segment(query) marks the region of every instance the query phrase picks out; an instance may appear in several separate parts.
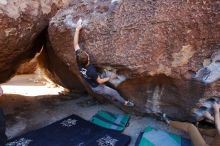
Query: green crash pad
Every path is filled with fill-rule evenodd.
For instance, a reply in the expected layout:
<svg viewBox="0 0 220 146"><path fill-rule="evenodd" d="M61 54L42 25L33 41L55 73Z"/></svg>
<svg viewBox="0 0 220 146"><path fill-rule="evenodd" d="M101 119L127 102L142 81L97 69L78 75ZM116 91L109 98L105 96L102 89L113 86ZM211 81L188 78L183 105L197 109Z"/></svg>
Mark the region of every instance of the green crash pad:
<svg viewBox="0 0 220 146"><path fill-rule="evenodd" d="M156 129L151 127L146 127L148 128L145 128L144 132L142 132L136 142L136 146L193 146L190 140L183 137L179 135L171 133L161 130Z"/></svg>
<svg viewBox="0 0 220 146"><path fill-rule="evenodd" d="M119 131L123 131L128 123L129 119L129 115L114 114L107 111L99 111L91 118L91 122L99 126L106 128L115 130Z"/></svg>

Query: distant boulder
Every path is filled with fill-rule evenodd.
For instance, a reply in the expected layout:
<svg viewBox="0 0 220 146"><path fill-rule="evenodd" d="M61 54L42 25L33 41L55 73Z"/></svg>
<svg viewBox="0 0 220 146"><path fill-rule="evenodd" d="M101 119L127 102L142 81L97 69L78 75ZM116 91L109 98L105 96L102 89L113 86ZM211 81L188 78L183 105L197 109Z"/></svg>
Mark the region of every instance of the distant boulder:
<svg viewBox="0 0 220 146"><path fill-rule="evenodd" d="M50 18L62 7L67 3L66 0L37 0L33 1L27 0L1 0L0 3L0 82L3 82L7 80L15 74L17 69L18 65L34 57L36 52L40 50L43 46L44 38L42 33L47 28Z"/></svg>

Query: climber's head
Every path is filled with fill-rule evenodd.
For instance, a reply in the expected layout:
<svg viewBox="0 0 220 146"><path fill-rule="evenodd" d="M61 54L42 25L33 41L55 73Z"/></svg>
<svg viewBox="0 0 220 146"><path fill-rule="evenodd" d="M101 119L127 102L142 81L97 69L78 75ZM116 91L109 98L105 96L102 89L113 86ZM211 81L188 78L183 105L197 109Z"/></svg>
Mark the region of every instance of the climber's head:
<svg viewBox="0 0 220 146"><path fill-rule="evenodd" d="M78 53L77 56L77 63L83 67L86 67L89 63L89 55L84 51L82 51Z"/></svg>

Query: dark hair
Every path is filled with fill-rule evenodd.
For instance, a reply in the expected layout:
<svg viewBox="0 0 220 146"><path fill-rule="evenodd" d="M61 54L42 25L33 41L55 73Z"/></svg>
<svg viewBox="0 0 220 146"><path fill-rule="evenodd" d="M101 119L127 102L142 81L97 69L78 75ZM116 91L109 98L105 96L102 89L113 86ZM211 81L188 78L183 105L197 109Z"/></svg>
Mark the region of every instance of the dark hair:
<svg viewBox="0 0 220 146"><path fill-rule="evenodd" d="M88 64L89 60L88 55L85 51L82 51L78 53L77 56L77 63L83 67L84 67Z"/></svg>

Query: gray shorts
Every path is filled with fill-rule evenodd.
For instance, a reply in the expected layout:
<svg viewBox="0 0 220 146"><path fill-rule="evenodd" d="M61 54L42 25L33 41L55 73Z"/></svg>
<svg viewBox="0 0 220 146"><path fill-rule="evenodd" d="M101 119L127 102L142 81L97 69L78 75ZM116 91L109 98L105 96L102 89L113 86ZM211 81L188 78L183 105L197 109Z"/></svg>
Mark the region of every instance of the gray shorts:
<svg viewBox="0 0 220 146"><path fill-rule="evenodd" d="M114 99L118 101L123 104L124 104L125 101L123 97L120 96L120 95L116 90L109 87L103 84L99 84L101 85L96 86L98 87L92 88L93 92L97 93L98 94L103 95L110 98L110 99L114 100Z"/></svg>

